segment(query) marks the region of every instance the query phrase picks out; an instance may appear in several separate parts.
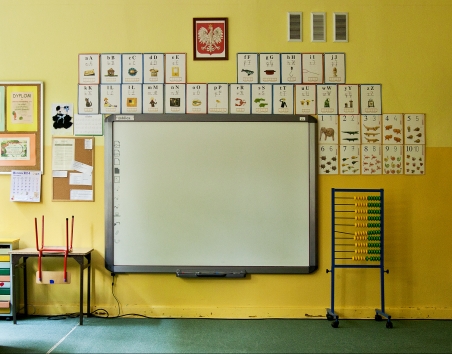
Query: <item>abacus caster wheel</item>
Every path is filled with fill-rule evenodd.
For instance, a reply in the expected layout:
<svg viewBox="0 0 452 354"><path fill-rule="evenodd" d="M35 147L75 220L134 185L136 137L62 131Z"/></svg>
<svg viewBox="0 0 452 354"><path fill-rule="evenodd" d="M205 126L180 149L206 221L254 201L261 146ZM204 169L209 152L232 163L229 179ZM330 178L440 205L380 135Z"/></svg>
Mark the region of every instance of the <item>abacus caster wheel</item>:
<svg viewBox="0 0 452 354"><path fill-rule="evenodd" d="M386 328L390 329L393 328L393 324L389 319L386 323Z"/></svg>
<svg viewBox="0 0 452 354"><path fill-rule="evenodd" d="M382 316L378 314L375 315L375 320L378 321L382 321Z"/></svg>
<svg viewBox="0 0 452 354"><path fill-rule="evenodd" d="M336 320L330 325L334 328L338 328L339 326L339 322L340 321Z"/></svg>
<svg viewBox="0 0 452 354"><path fill-rule="evenodd" d="M333 321L334 320L334 316L330 314L327 314L326 317L328 321Z"/></svg>

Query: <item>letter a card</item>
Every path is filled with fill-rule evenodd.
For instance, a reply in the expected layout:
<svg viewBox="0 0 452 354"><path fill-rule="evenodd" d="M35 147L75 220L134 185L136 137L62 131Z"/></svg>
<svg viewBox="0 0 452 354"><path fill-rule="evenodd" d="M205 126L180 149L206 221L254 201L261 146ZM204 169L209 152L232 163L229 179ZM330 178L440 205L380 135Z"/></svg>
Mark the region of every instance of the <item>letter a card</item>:
<svg viewBox="0 0 452 354"><path fill-rule="evenodd" d="M100 65L100 59L99 54L91 53L93 54L79 54L79 84L91 84L95 85L100 83L100 77L99 73Z"/></svg>

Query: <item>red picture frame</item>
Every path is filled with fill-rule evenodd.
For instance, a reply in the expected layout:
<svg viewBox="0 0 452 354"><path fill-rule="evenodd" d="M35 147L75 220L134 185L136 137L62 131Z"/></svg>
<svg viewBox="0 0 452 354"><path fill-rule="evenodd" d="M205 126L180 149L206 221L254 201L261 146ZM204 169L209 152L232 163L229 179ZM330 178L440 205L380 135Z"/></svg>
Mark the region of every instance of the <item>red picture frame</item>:
<svg viewBox="0 0 452 354"><path fill-rule="evenodd" d="M228 60L228 18L193 18L193 60Z"/></svg>

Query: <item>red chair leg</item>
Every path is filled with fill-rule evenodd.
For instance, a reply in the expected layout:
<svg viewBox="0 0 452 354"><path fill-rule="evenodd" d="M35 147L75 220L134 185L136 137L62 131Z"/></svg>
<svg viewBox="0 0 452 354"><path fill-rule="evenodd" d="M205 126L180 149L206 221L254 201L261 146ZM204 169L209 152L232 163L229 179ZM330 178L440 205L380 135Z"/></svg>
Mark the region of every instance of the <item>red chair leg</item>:
<svg viewBox="0 0 452 354"><path fill-rule="evenodd" d="M37 218L35 218L35 232L36 244L36 248L38 252L39 250L39 246L38 231Z"/></svg>
<svg viewBox="0 0 452 354"><path fill-rule="evenodd" d="M66 251L68 251L69 243L68 244L69 240L68 227L68 218L66 218Z"/></svg>
<svg viewBox="0 0 452 354"><path fill-rule="evenodd" d="M39 250L38 263L38 280L41 281L42 281L42 270L41 266L42 256L42 252L43 251Z"/></svg>
<svg viewBox="0 0 452 354"><path fill-rule="evenodd" d="M66 248L64 262L64 282L67 282L67 258L69 244L68 246L69 239L68 228L68 218L66 218Z"/></svg>
<svg viewBox="0 0 452 354"><path fill-rule="evenodd" d="M74 216L72 216L71 231L71 237L70 241L69 250L72 251L73 243L73 237L74 221Z"/></svg>
<svg viewBox="0 0 452 354"><path fill-rule="evenodd" d="M67 264L68 252L65 252L64 263L64 282L67 282Z"/></svg>
<svg viewBox="0 0 452 354"><path fill-rule="evenodd" d="M41 244L41 248L45 247L44 246L44 214L42 217L42 229Z"/></svg>
<svg viewBox="0 0 452 354"><path fill-rule="evenodd" d="M42 251L39 246L39 240L38 231L37 218L35 218L35 232L36 244L36 248L39 253L38 260L38 280L41 281L42 279L41 260L42 262ZM44 215L43 217L42 222L44 222ZM43 228L43 225L42 226Z"/></svg>

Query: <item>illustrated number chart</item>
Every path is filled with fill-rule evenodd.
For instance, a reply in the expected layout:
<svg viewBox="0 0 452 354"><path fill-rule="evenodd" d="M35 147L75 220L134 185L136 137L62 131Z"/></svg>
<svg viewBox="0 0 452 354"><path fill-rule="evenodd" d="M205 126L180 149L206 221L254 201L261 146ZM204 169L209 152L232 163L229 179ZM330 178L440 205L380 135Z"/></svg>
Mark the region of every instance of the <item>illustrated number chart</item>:
<svg viewBox="0 0 452 354"><path fill-rule="evenodd" d="M360 144L361 142L360 135L361 137L360 130L361 132L360 116L358 115L340 115L340 144Z"/></svg>
<svg viewBox="0 0 452 354"><path fill-rule="evenodd" d="M319 174L378 175L425 175L425 114L395 114L368 114L356 115L352 114L340 115L318 115Z"/></svg>
<svg viewBox="0 0 452 354"><path fill-rule="evenodd" d="M361 120L362 130L361 128L362 134L362 142L369 144L381 144L381 115L362 115Z"/></svg>
<svg viewBox="0 0 452 354"><path fill-rule="evenodd" d="M362 166L361 164L362 174L382 174L382 156L381 145L364 144L361 146Z"/></svg>
<svg viewBox="0 0 452 354"><path fill-rule="evenodd" d="M338 153L338 145L328 144L324 144L319 146L320 153L320 157L319 174L338 174L338 162L339 158Z"/></svg>
<svg viewBox="0 0 452 354"><path fill-rule="evenodd" d="M338 138L338 115L322 115L318 117L319 153L319 169L318 167L319 174L338 174L339 170Z"/></svg>
<svg viewBox="0 0 452 354"><path fill-rule="evenodd" d="M361 174L360 155L360 145L340 145L340 174Z"/></svg>
<svg viewBox="0 0 452 354"><path fill-rule="evenodd" d="M387 114L383 116L383 138L384 136L383 144L403 144L403 114Z"/></svg>
<svg viewBox="0 0 452 354"><path fill-rule="evenodd" d="M424 162L425 156L424 145L405 145L405 152L404 156L405 166L405 174L425 174L425 167Z"/></svg>
<svg viewBox="0 0 452 354"><path fill-rule="evenodd" d="M386 328L392 328L391 317L385 313L384 288L384 273L390 272L384 269L384 189L332 189L332 268L326 272L331 274L331 308L327 310L327 319L333 321L332 326L338 328L339 318L334 309L335 277L336 270L340 268L375 268L380 270L381 309L376 309L375 320L381 320L383 316L387 318Z"/></svg>
<svg viewBox="0 0 452 354"><path fill-rule="evenodd" d="M404 116L405 130L405 144L425 144L425 135L424 114L408 114Z"/></svg>
<svg viewBox="0 0 452 354"><path fill-rule="evenodd" d="M383 145L383 174L403 174L403 155L404 153L403 146L399 145Z"/></svg>

